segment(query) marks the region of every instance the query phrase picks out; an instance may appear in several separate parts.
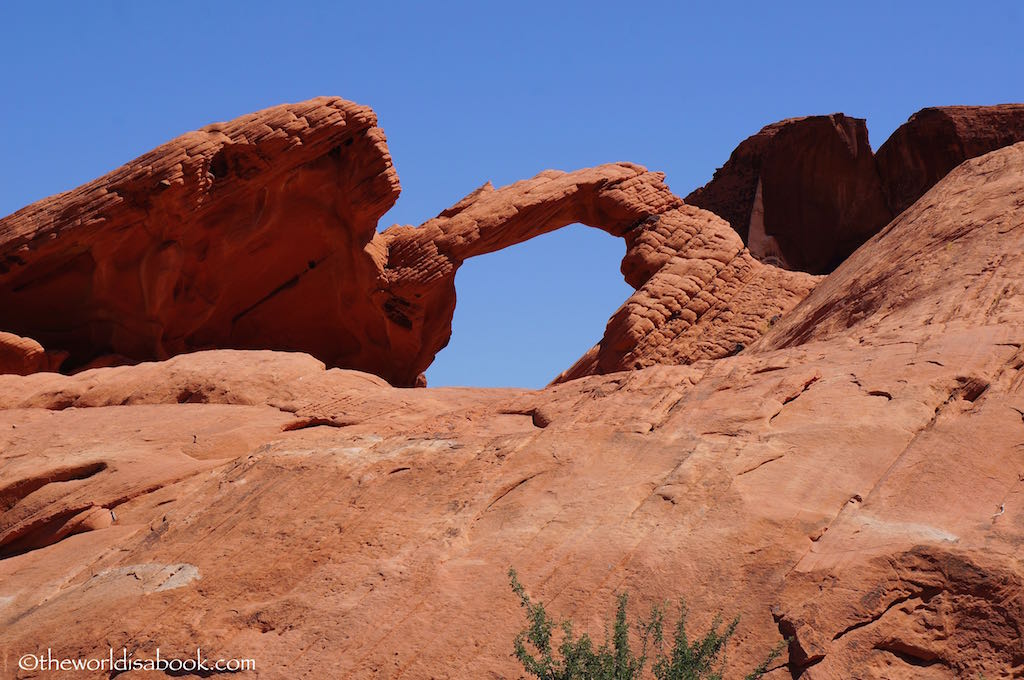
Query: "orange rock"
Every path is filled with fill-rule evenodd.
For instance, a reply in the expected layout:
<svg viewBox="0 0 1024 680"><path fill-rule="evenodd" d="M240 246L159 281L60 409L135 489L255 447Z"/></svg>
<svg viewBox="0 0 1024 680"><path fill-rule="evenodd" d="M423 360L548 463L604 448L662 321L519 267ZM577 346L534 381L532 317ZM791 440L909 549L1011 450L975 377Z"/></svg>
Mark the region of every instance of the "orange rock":
<svg viewBox="0 0 1024 680"><path fill-rule="evenodd" d="M740 144L709 183L687 195L686 201L722 216L738 232L754 258L788 268L821 274L831 271L864 242L924 194L934 184L963 161L1024 140L1024 103L985 107L957 106L922 109L895 132L873 155L864 120L838 114L788 119L767 126Z"/></svg>
<svg viewBox="0 0 1024 680"><path fill-rule="evenodd" d="M575 222L597 227L626 240L627 250L621 268L626 281L637 290L612 317L600 342L555 381L662 364L677 364L730 355L768 331L768 320L795 306L815 284L817 278L798 272L789 272L754 261L725 222L710 213L683 204L664 184L662 175L631 164L611 164L569 173L550 171L497 190L487 184L419 228L393 227L382 233L389 252L385 308L407 333L395 329L391 338L408 337L407 349L395 358L415 357L402 380L384 374L393 384L410 384L408 378L424 370L449 340L455 303L454 277L458 267L466 258L494 251Z"/></svg>
<svg viewBox="0 0 1024 680"><path fill-rule="evenodd" d="M0 374L7 373L21 375L25 375L36 372L56 370L66 357L66 353L54 352L48 352L35 340L18 336L11 333L0 332Z"/></svg>
<svg viewBox="0 0 1024 680"><path fill-rule="evenodd" d="M213 657L254 657L261 677L518 677L510 651L523 615L504 578L510 565L550 611L599 637L618 591L629 590L635 610L685 595L695 629L704 630L715 613L743 615L729 664L746 671L785 635L795 637L772 680L1015 678L1021 668L1024 580L1018 549L1024 540L1024 377L1024 257L1024 143L965 162L819 284L802 302L738 355L581 378L536 391L503 389L396 389L374 375L333 369L302 353L216 351L181 355L167 361L60 375L0 376L0 633L5 676L29 677L15 667L19 655L48 648L58 657L86 657L125 645L138 657L189 657L197 645ZM631 275L651 281L668 265L655 263L660 241L649 235L634 242ZM489 242L485 228L474 242L436 222L448 253L468 252ZM705 222L711 243L723 223L693 208L667 209ZM109 527L97 508L113 511Z"/></svg>
<svg viewBox="0 0 1024 680"><path fill-rule="evenodd" d="M385 322L365 309L377 282L379 254L370 247L379 217L391 207L400 190L383 135L371 109L326 96L299 104L279 106L184 135L80 188L41 201L0 220L0 328L35 338L47 347L71 353L65 368L73 370L101 355L118 354L136 361L158 359L207 347L301 349L336 364L372 366L384 349L375 344L386 337Z"/></svg>
<svg viewBox="0 0 1024 680"><path fill-rule="evenodd" d="M335 98L321 98L298 104L279 106L185 135L79 189L46 199L0 221L0 325L70 353L65 370L159 359L208 348L299 350L313 354L328 365L370 371L397 386L424 385L423 373L449 340L455 301L454 274L465 259L500 249L578 221L626 238L629 249L622 265L625 279L638 290L613 317L601 342L561 379L664 363L682 363L729 354L764 333L764 321L794 306L815 283L812 277L766 268L749 257L729 227L709 214L685 205L665 186L662 175L625 162L567 173L550 171L496 190L489 183L418 228L396 226L377 234L376 221L393 203L400 189L382 134L370 109Z"/></svg>

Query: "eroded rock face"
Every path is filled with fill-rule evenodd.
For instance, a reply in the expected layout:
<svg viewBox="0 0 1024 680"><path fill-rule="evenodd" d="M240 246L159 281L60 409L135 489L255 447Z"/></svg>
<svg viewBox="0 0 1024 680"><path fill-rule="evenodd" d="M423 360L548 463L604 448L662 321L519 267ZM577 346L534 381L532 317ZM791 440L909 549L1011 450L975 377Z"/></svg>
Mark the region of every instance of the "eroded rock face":
<svg viewBox="0 0 1024 680"><path fill-rule="evenodd" d="M907 208L950 171L963 161L1024 140L1024 104L1007 104L994 106L955 106L926 108L914 114L908 121L895 131L879 149L876 156L890 211L896 216Z"/></svg>
<svg viewBox="0 0 1024 680"><path fill-rule="evenodd" d="M628 589L638 610L683 595L700 630L718 613L743 615L732 663L748 669L782 638L794 638L773 680L1012 678L1024 667L1024 570L1019 555L1024 539L1024 290L1024 142L962 163L823 280L754 260L727 222L672 195L659 174L625 163L567 173L550 171L498 190L486 185L424 225L374 232L373 225L398 186L367 111L338 100L317 100L200 133L179 165L132 164L143 188L155 177L179 178L153 197L102 188L56 197L3 220L11 281L0 297L18 319L12 300L88 285L78 319L95 333L104 314L124 314L130 334L83 335L57 316L47 343L0 333L0 362L19 374L52 369L62 340L81 364L100 347L131 356L182 352L172 328L245 329L296 344L314 328L357 340L320 345L334 360L300 353L222 350L182 354L163 361L81 371L0 376L0 661L4 676L32 677L16 667L19 655L51 647L54 657L85 658L123 644L138 656L189 657L198 645L215 656L256 658L261 677L510 677L519 673L509 653L522 614L504 579L511 565L538 599L598 637L616 592ZM595 226L627 240L621 272L636 291L610 321L598 344L547 390L406 390L450 335L455 273L462 261L574 222ZM176 310L199 252L221 263L260 262L258 243L289 227L270 197L311 220L295 228L325 259L228 325L217 325L246 295L230 281L216 281L202 319L183 321ZM348 292L315 327L304 310L281 311L290 328L260 310L295 289L317 302ZM286 171L245 169L263 133L289 155L314 154ZM251 233L211 206L244 206L251 186L271 187ZM125 258L184 224L173 243L133 269ZM109 297L118 283L158 305L138 307ZM344 149L363 149L373 161L345 170ZM234 235L201 251L199 227ZM362 190L381 199L372 211L344 202ZM58 229L55 206L76 207ZM327 366L352 361L378 375ZM217 179L237 188L218 199ZM316 287L321 274L340 287Z"/></svg>
<svg viewBox="0 0 1024 680"><path fill-rule="evenodd" d="M635 611L683 595L698 631L717 613L743 615L730 662L745 671L784 636L795 640L768 678L901 680L1017 677L1024 662L1024 571L1019 552L1024 540L1024 424L1024 143L964 163L815 288L808 298L739 355L579 379L542 390L397 389L369 374L326 368L312 357L294 353L215 351L184 355L162 362L60 375L0 376L0 638L4 674L19 677L18 655L51 646L54 656L83 657L123 644L138 656L188 657L198 645L213 656L256 658L260 677L516 677L520 671L509 653L523 614L505 579L510 565L547 608L599 637L617 591L629 591Z"/></svg>
<svg viewBox="0 0 1024 680"><path fill-rule="evenodd" d="M400 187L372 110L337 98L320 98L299 104L279 106L187 134L80 188L41 201L0 220L0 328L36 339L47 349L69 351L65 369L80 367L100 355L115 354L135 360L158 359L206 347L303 349L335 365L360 365L373 371L387 353L385 320L367 309L379 275L381 254L370 246L379 217L393 205Z"/></svg>
<svg viewBox="0 0 1024 680"><path fill-rule="evenodd" d="M840 114L789 119L769 125L740 144L709 183L688 195L686 201L721 215L740 234L754 258L788 268L820 274L830 272L863 243L924 194L933 185L963 161L1024 140L1024 104L1009 104L984 107L960 106L922 109L892 134L875 155L871 150L865 121Z"/></svg>
<svg viewBox="0 0 1024 680"><path fill-rule="evenodd" d="M662 175L631 164L614 164L568 173L553 171L495 190L487 184L435 218L416 228L395 226L383 233L388 245L388 291L409 326L410 352L417 348L422 371L449 339L455 302L454 276L459 265L467 258L503 248L577 221L625 238L628 249L620 266L626 281L637 290L612 317L600 342L556 381L662 364L681 364L733 354L766 333L770 320L796 305L818 280L804 273L784 271L753 260L725 222L706 211L686 205L666 187Z"/></svg>
<svg viewBox="0 0 1024 680"><path fill-rule="evenodd" d="M789 119L769 125L740 144L709 183L688 195L685 201L719 214L731 224L758 259L813 273L827 273L891 219L876 168L865 121L838 114Z"/></svg>
<svg viewBox="0 0 1024 680"><path fill-rule="evenodd" d="M635 293L613 315L600 342L557 378L558 382L586 376L642 368L658 364L684 364L736 354L765 334L774 322L803 299L817 282L817 278L800 272L789 272L755 260L725 222L708 212L684 205L647 222L644 227L627 235L627 253L622 263L629 282L642 281ZM639 278L629 280L631 271Z"/></svg>
<svg viewBox="0 0 1024 680"><path fill-rule="evenodd" d="M893 338L910 333L905 329L941 325L1012 326L1018 322L1017 276L1024 276L1024 259L1011 244L1011 236L1021 223L1021 178L1019 169L1024 166L1024 144L1018 144L963 163L870 241L870 247L853 255L814 289L797 312L783 317L758 346L774 349L843 338L862 344L873 338Z"/></svg>
<svg viewBox="0 0 1024 680"><path fill-rule="evenodd" d="M450 338L455 301L454 277L462 262L578 221L626 239L622 273L636 291L611 318L600 342L555 380L727 356L754 342L814 287L816 278L766 265L813 272L829 271L959 161L1024 137L1024 105L927 109L914 116L880 149L876 165L863 121L838 114L786 120L767 127L741 144L711 181L686 199L726 220L685 204L664 185L663 176L632 164L611 164L569 173L550 171L496 190L489 183L418 228L397 226L377 234L376 221L395 202L400 186L372 110L334 97L268 109L182 136L90 184L40 202L0 220L0 327L17 334L0 341L0 371L69 370L158 359L206 348L266 348L309 352L330 365L369 371L398 386L423 384L423 373Z"/></svg>
<svg viewBox="0 0 1024 680"><path fill-rule="evenodd" d="M398 196L398 180L372 110L335 98L322 98L270 109L185 135L85 186L34 204L0 221L0 327L30 336L54 351L69 352L64 370L159 359L204 348L301 350L330 365L369 371L400 387L423 384L423 373L450 338L455 301L454 274L467 258L492 252L578 221L627 239L628 249L621 271L637 291L612 318L602 341L561 379L665 363L683 363L730 354L766 332L765 321L793 307L815 283L813 277L775 270L752 260L727 225L709 213L687 206L665 186L662 175L625 162L571 172L550 171L496 190L488 184L417 228L396 226L377 234L376 223Z"/></svg>
<svg viewBox="0 0 1024 680"><path fill-rule="evenodd" d="M4 675L30 677L15 668L18 655L51 646L53 655L79 657L124 644L138 656L187 657L199 645L216 656L256 658L260 677L513 677L519 673L509 651L523 615L504 578L513 565L532 594L597 637L617 591L629 590L636 610L683 595L694 627L703 630L716 612L743 615L730 662L746 670L784 636L795 640L769 678L902 680L1017 677L1024 662L1024 568L1019 557L1024 538L1024 425L1024 142L961 165L814 289L804 302L738 355L575 380L542 390L398 389L369 374L332 369L304 354L222 350L180 355L165 362L63 375L0 376L0 642ZM464 238L439 239L450 254L470 252ZM657 261L648 253L628 275L644 278ZM441 233L459 233L454 212L433 225Z"/></svg>

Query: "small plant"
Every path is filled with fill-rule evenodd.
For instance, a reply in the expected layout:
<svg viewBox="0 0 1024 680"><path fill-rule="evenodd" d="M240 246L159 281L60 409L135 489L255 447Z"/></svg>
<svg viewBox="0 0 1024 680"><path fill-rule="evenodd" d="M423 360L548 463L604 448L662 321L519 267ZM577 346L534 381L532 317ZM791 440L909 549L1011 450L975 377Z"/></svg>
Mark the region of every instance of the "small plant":
<svg viewBox="0 0 1024 680"><path fill-rule="evenodd" d="M548 615L542 603L532 601L519 581L514 569L509 569L509 578L512 587L526 613L527 626L515 636L514 654L528 674L540 680L641 680L647 665L649 651L655 650L649 673L657 680L722 680L726 665L726 645L737 629L739 616L722 629L722 618L716 617L708 633L691 643L686 630L687 607L682 602L680 616L674 630L671 650L667 655L664 650L664 608L653 607L648 619L638 621L640 652L637 656L629 644L630 627L626 615L628 595L620 594L610 633L606 630L604 642L596 648L586 632L576 638L572 623L564 619L559 625L562 639L556 650L553 643L556 624ZM760 680L789 642L782 640L745 679Z"/></svg>

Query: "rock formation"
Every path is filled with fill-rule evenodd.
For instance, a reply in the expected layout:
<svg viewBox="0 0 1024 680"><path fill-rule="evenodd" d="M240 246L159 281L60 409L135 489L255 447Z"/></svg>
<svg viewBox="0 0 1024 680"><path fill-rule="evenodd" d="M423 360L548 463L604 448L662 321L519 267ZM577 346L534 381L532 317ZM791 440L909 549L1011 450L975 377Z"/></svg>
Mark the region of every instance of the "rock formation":
<svg viewBox="0 0 1024 680"><path fill-rule="evenodd" d="M663 364L691 363L700 359L727 356L760 337L768 328L767 321L795 306L817 281L804 273L785 271L754 261L726 223L708 212L688 206L668 190L661 175L630 164L615 164L569 173L550 171L495 191L488 183L419 228L393 227L383 233L388 252L387 275L391 306L411 331L410 353L419 352L417 367L423 371L449 339L455 302L454 277L458 266L467 258L503 248L574 222L597 227L626 240L627 248L621 267L625 280L637 290L613 315L600 342L557 380Z"/></svg>
<svg viewBox="0 0 1024 680"><path fill-rule="evenodd" d="M367 110L334 98L276 109L180 139L129 171L136 183L108 183L49 199L0 223L6 266L1 308L45 343L0 333L0 366L19 375L0 375L0 676L39 677L17 666L25 653L88 660L125 647L135 658L190 658L200 646L207 658L253 658L259 677L508 678L521 673L510 653L523 614L504 577L512 565L534 596L599 639L616 592L629 591L635 611L683 595L699 631L718 613L743 615L730 663L745 670L782 639L793 638L768 680L1014 678L1024 670L1024 451L1024 142L961 163L824 279L755 261L723 219L675 198L657 174L626 163L541 175L497 190L486 185L426 224L374 233L373 224L398 189L384 143ZM609 322L604 339L547 389L405 389L450 333L454 272L464 260L579 220L626 239L622 271L636 291ZM266 254L282 228L313 242L280 246L292 266L313 252L325 257L251 310L260 324L242 323L248 293L230 277L193 278L201 262L285 275ZM296 343L308 332L358 329L367 334L320 344L321 359L305 353L227 349L186 353L202 328L211 345ZM162 360L54 374L64 348L79 366L104 353ZM85 325L16 307L20 293ZM298 289L320 314L274 306ZM291 169L245 169L258 160L275 159ZM185 293L192 281L212 295L201 302ZM342 356L371 372L330 368ZM294 226L281 210L310 219Z"/></svg>
<svg viewBox="0 0 1024 680"><path fill-rule="evenodd" d="M897 215L907 208L950 171L963 161L1024 140L1024 104L1006 104L995 106L954 106L926 108L916 113L890 136L878 150L876 157L889 208L893 215Z"/></svg>
<svg viewBox="0 0 1024 680"><path fill-rule="evenodd" d="M76 368L103 354L119 354L134 360L159 359L205 347L301 349L336 364L358 363L370 370L385 359L370 338L387 335L382 321L359 316L377 285L377 254L369 248L379 217L391 207L400 189L382 134L370 109L335 98L322 98L296 105L280 106L187 134L78 189L40 201L0 221L0 328L38 340L45 348L70 352L65 368ZM361 337L348 334L341 310L364 323Z"/></svg>
<svg viewBox="0 0 1024 680"><path fill-rule="evenodd" d="M330 365L372 372L399 387L423 383L422 374L449 340L455 303L454 274L465 259L500 249L578 221L626 239L629 249L622 265L624 277L637 291L613 317L601 342L563 377L724 356L764 333L764 322L796 305L814 284L814 277L768 268L751 259L724 221L684 204L664 184L662 175L631 164L612 164L569 173L550 171L497 190L488 184L418 228L396 226L377 234L376 221L391 207L400 190L383 135L371 110L339 99L321 98L300 104L280 106L187 134L87 185L28 207L0 221L0 327L35 339L48 349L70 353L64 370L169 357L198 349L219 348L300 350Z"/></svg>
<svg viewBox="0 0 1024 680"><path fill-rule="evenodd" d="M167 361L59 375L0 376L0 643L4 674L18 677L18 655L51 646L54 656L85 657L124 645L136 656L188 657L199 644L210 657L256 658L260 677L517 677L510 649L522 613L504 578L512 565L535 596L597 637L618 591L629 590L636 610L681 594L688 599L693 626L701 630L716 612L743 615L731 662L748 667L783 636L795 638L770 680L1012 678L1022 670L1024 487L1022 366L1024 358L1024 143L960 165L738 355L574 380L542 390L396 389L371 374L332 369L304 354L221 350L179 356ZM457 218L451 213L434 225L442 234ZM460 239L430 238L462 253Z"/></svg>
<svg viewBox="0 0 1024 680"><path fill-rule="evenodd" d="M687 202L719 214L731 224L760 259L815 274L831 271L840 261L891 219L877 174L864 120L836 114L783 120L766 127L740 144L709 184L687 195Z"/></svg>
<svg viewBox="0 0 1024 680"><path fill-rule="evenodd" d="M1024 271L1019 251L1024 227L1024 144L1018 144L963 163L825 280L797 312L782 320L756 348L761 351L848 346L869 354L886 348L906 361L896 391L857 380L869 394L882 395L890 409L902 399L904 385L926 380L934 394L946 396L934 405L925 398L913 405L927 418L867 492L843 507L797 566L777 618L798 637L794 650L801 664L815 664L813 677L837 677L863 662L866 648L879 660L887 655L928 669L915 677L1018 676L1024 657L1021 635L1021 566L1016 556L1023 524L1019 518L1024 464L1020 449L1023 296L1017 283ZM990 671L969 664L983 655L1004 660ZM849 585L854 589L835 598L836 589ZM949 350L935 352L939 336ZM926 378L933 368L951 373Z"/></svg>
<svg viewBox="0 0 1024 680"><path fill-rule="evenodd" d="M0 374L8 374L25 375L41 371L51 371L57 369L66 357L66 353L58 353L48 352L35 340L0 331Z"/></svg>
<svg viewBox="0 0 1024 680"><path fill-rule="evenodd" d="M1024 138L1024 105L927 109L915 115L873 156L863 121L838 114L786 120L767 127L741 144L710 183L686 199L723 217L749 245L749 253L723 221L684 203L665 186L662 175L624 162L568 173L550 171L496 190L489 183L418 228L396 226L378 234L376 222L393 204L400 188L383 136L370 109L335 98L320 98L299 104L279 106L185 135L80 188L43 200L0 221L0 328L19 335L0 340L0 371L66 370L161 359L185 352L213 348L298 350L313 354L328 365L370 371L397 386L423 384L422 374L449 340L455 301L454 275L464 259L497 250L578 221L626 239L622 273L636 291L612 317L600 342L556 380L725 356L755 341L767 330L767 323L798 303L816 283L813 277L762 265L759 261L808 272L828 272L959 161Z"/></svg>
<svg viewBox="0 0 1024 680"><path fill-rule="evenodd" d="M984 107L945 107L925 109L913 115L874 155L871 150L865 121L838 114L789 119L769 125L741 143L709 183L686 196L686 201L722 216L739 233L755 258L784 267L819 274L828 273L962 161L1020 141L1024 141L1024 104Z"/></svg>

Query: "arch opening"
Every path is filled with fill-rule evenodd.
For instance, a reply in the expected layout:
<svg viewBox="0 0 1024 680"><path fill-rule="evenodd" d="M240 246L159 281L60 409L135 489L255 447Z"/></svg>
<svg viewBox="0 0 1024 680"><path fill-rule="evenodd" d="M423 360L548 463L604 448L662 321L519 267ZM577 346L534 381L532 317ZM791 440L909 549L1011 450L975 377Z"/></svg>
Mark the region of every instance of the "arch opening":
<svg viewBox="0 0 1024 680"><path fill-rule="evenodd" d="M625 241L602 230L576 223L535 237L514 246L466 260L458 270L455 281L457 299L449 345L438 354L426 373L428 386L518 387L534 389L544 387L600 340L611 315L634 290L625 282L619 269L625 250Z"/></svg>

